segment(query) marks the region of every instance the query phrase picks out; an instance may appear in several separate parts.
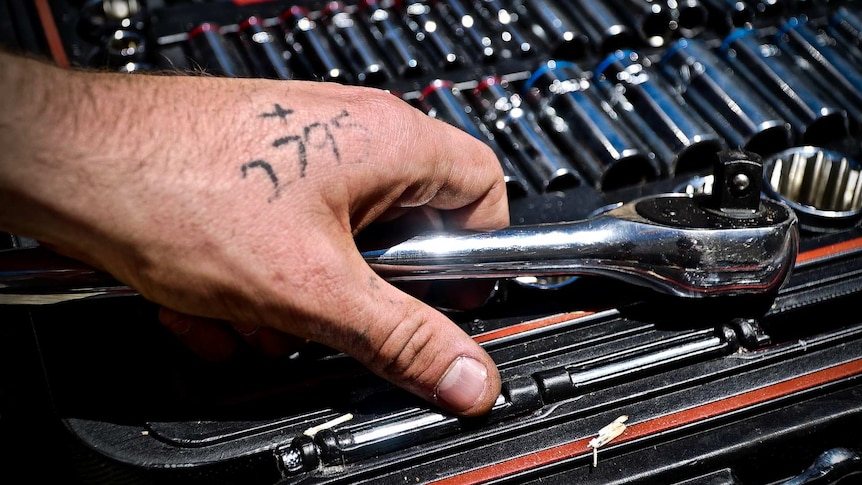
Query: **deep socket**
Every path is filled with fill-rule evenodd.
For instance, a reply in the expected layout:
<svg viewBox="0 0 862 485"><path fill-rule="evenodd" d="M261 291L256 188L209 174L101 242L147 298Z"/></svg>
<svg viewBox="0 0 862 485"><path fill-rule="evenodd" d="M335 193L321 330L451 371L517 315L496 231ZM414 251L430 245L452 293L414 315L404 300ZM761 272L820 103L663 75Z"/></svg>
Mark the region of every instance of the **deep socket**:
<svg viewBox="0 0 862 485"><path fill-rule="evenodd" d="M525 28L519 15L511 9L505 6L498 0L473 0L472 5L477 14L484 19L486 24L492 29L504 48L507 52L503 57L528 57L534 55L537 50L535 45L536 41L526 33L529 29Z"/></svg>
<svg viewBox="0 0 862 485"><path fill-rule="evenodd" d="M512 197L519 197L524 196L532 192L525 176L499 144L490 130L481 120L463 92L450 81L437 79L431 82L423 91L418 103L421 109L433 117L450 123L489 145L497 156L502 166L508 194Z"/></svg>
<svg viewBox="0 0 862 485"><path fill-rule="evenodd" d="M583 182L581 175L570 163L544 131L532 111L523 101L519 95L509 91L497 77L486 77L480 81L479 86L472 91L472 100L479 109L482 120L491 128L523 170L531 176L535 184L544 192L560 191L580 186Z"/></svg>
<svg viewBox="0 0 862 485"><path fill-rule="evenodd" d="M621 111L627 113L634 112L643 119L660 140L667 144L673 152L672 160L664 160L666 173L672 175L700 170L723 147L724 141L710 125L688 105L685 101L654 68L651 61L641 53L633 51L617 51L604 59L596 68L594 74L597 85L601 87L605 96L615 107L630 102L632 109L622 107Z"/></svg>
<svg viewBox="0 0 862 485"><path fill-rule="evenodd" d="M757 94L746 88L743 80L736 76L727 64L712 51L703 39L680 39L669 46L659 61L662 71L674 86L724 138L728 146L739 147L763 155L771 154L789 147L792 141L792 131L789 123L785 120Z"/></svg>
<svg viewBox="0 0 862 485"><path fill-rule="evenodd" d="M829 17L828 22L824 27L827 32L835 38L838 46L845 54L854 59L857 64L862 64L862 18L857 13L842 6L836 9L834 13Z"/></svg>
<svg viewBox="0 0 862 485"><path fill-rule="evenodd" d="M97 55L99 65L114 69L121 70L127 69L131 66L145 62L148 54L147 49L148 42L145 35L139 31L133 30L120 29L115 31L105 42L104 47L99 50Z"/></svg>
<svg viewBox="0 0 862 485"><path fill-rule="evenodd" d="M423 49L429 59L434 63L436 68L445 69L455 69L467 66L469 62L469 57L463 47L452 40L445 30L445 26L442 21L431 8L431 6L419 1L415 1L406 5L403 12L403 20L411 32L415 40Z"/></svg>
<svg viewBox="0 0 862 485"><path fill-rule="evenodd" d="M336 49L350 66L357 83L361 84L378 86L391 79L391 75L382 55L376 48L368 32L361 23L357 21L352 12L347 11L344 3L339 1L328 2L322 12L322 22L326 27Z"/></svg>
<svg viewBox="0 0 862 485"><path fill-rule="evenodd" d="M805 17L795 17L788 20L779 30L775 37L777 44L789 54L804 62L797 62L796 65L804 69L812 79L820 85L821 89L831 94L841 106L845 107L851 116L851 121L858 123L862 116L862 73L857 64L834 48L835 40L815 31Z"/></svg>
<svg viewBox="0 0 862 485"><path fill-rule="evenodd" d="M234 46L228 42L221 33L219 25L207 22L198 25L189 32L187 44L189 48L189 55L195 68L200 69L213 75L229 77L248 77L249 73Z"/></svg>
<svg viewBox="0 0 862 485"><path fill-rule="evenodd" d="M608 4L617 11L618 15L626 21L639 36L642 42L651 47L663 47L674 33L672 28L674 20L672 13L667 4L661 1L643 0L613 0Z"/></svg>
<svg viewBox="0 0 862 485"><path fill-rule="evenodd" d="M497 38L491 35L480 18L475 15L459 0L448 0L444 1L434 0L431 4L452 33L454 38L463 42L471 54L470 58L476 60L481 63L490 64L502 58L502 48L497 42Z"/></svg>
<svg viewBox="0 0 862 485"><path fill-rule="evenodd" d="M672 0L667 3L673 5L672 10L674 19L677 24L678 30L683 37L690 38L698 37L707 27L709 13L706 7L702 4L700 0Z"/></svg>
<svg viewBox="0 0 862 485"><path fill-rule="evenodd" d="M608 5L602 2L582 0L570 0L562 3L566 11L579 26L581 30L587 34L594 49L600 54L607 54L616 50L635 47L636 35L628 24L622 20L621 16Z"/></svg>
<svg viewBox="0 0 862 485"><path fill-rule="evenodd" d="M373 39L381 49L388 57L390 63L398 76L411 78L419 76L425 72L428 62L417 47L415 39L408 32L400 21L400 13L394 10L395 0L382 2L375 0L364 0L360 7L359 14L366 25Z"/></svg>
<svg viewBox="0 0 862 485"><path fill-rule="evenodd" d="M836 33L840 36L847 42L858 47L862 44L862 17L854 11L848 10L846 7L842 6L836 9L829 19L829 26L832 32Z"/></svg>
<svg viewBox="0 0 862 485"><path fill-rule="evenodd" d="M828 143L847 135L849 131L848 116L846 110L838 106L815 86L800 69L794 66L791 59L776 46L761 39L756 28L741 28L733 31L725 38L717 51L737 73L748 81L748 85L759 92L761 96L780 112L785 120L789 121L803 143L812 144Z"/></svg>
<svg viewBox="0 0 862 485"><path fill-rule="evenodd" d="M536 108L539 118L545 122L548 132L563 131L556 127L566 125L566 132L576 137L593 157L575 156L577 167L592 184L603 190L612 190L656 179L662 174L655 154L617 119L618 115L602 107L602 101L592 88L588 76L574 63L563 61L549 61L534 71L524 87L525 98L529 99Z"/></svg>
<svg viewBox="0 0 862 485"><path fill-rule="evenodd" d="M262 20L257 17L250 17L239 24L239 36L250 63L259 77L287 80L295 77L288 64L289 55L282 47L278 45L275 36L266 29Z"/></svg>
<svg viewBox="0 0 862 485"><path fill-rule="evenodd" d="M318 25L317 19L313 18L308 9L300 6L292 6L280 16L285 32L285 39L288 44L298 56L307 60L312 71L311 75L317 79L348 84L354 82L354 77L344 62L337 56L336 49L327 35L323 26Z"/></svg>
<svg viewBox="0 0 862 485"><path fill-rule="evenodd" d="M723 36L727 34L734 29L751 25L755 18L755 12L748 3L742 0L701 0L708 13L707 23L710 29Z"/></svg>
<svg viewBox="0 0 862 485"><path fill-rule="evenodd" d="M524 23L531 26L532 33L544 43L552 58L571 60L577 60L586 56L592 49L589 38L561 7L548 0L513 0L511 4L514 11L520 16L524 18Z"/></svg>

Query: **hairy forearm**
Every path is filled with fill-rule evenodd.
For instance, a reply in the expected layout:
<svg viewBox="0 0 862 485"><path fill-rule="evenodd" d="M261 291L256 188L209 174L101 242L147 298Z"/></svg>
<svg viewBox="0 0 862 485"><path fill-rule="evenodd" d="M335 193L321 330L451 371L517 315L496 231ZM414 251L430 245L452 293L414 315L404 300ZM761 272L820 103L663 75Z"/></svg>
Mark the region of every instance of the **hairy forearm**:
<svg viewBox="0 0 862 485"><path fill-rule="evenodd" d="M228 190L248 175L265 174L282 185L307 171L309 143L302 144L303 126L320 126L341 112L322 113L322 119L308 119L309 110L301 109L288 118L290 84L280 84L274 93L271 85L258 82L186 76L151 76L85 72L60 69L40 62L2 54L1 92L6 93L0 101L0 139L4 148L0 157L0 197L8 201L0 210L0 228L62 245L76 231L97 231L111 224L111 215L134 213L133 206L124 211L101 209L103 203L141 205L139 197L158 198L161 185L186 184L189 191L200 190L199 197L205 196L205 188ZM275 173L269 152L279 138L282 144L279 154L294 164ZM262 199L271 199L280 187L269 187L267 182L260 186L246 185L245 192L259 189ZM125 195L105 200L105 194ZM315 138L320 129L312 128Z"/></svg>
<svg viewBox="0 0 862 485"><path fill-rule="evenodd" d="M36 195L46 179L38 177L39 172L50 174L58 172L57 161L60 157L55 151L54 141L60 142L56 146L63 146L63 140L57 140L58 126L66 123L62 113L65 103L58 103L56 90L62 80L58 75L59 71L50 68L41 61L0 53L0 136L0 195L0 229L27 232L28 220L34 204L40 197Z"/></svg>
<svg viewBox="0 0 862 485"><path fill-rule="evenodd" d="M57 68L38 60L0 54L0 93L0 139L4 148L0 154L0 193L7 202L0 210L0 228L51 241L61 236L54 231L70 231L61 222L73 217L83 223L84 216L96 211L94 199L105 184L111 184L130 176L142 154L154 142L142 120L134 115L154 94L155 85L139 82L141 89L135 93L132 77L82 72Z"/></svg>
<svg viewBox="0 0 862 485"><path fill-rule="evenodd" d="M189 245L206 243L206 232L215 218L227 218L238 230L257 214L299 213L310 197L342 201L350 189L379 180L375 170L385 170L388 175L403 173L394 166L373 168L379 157L399 159L405 170L419 169L409 164L409 143L399 143L402 153L394 152L387 136L377 136L369 119L389 130L397 128L410 138L412 122L404 123L398 118L415 113L404 109L396 98L381 91L310 82L226 79L200 76L170 76L84 72L57 68L37 61L4 55L0 89L4 92L0 125L4 149L0 156L0 229L32 237L94 264L92 254L104 255L106 246L122 252L127 245L148 246L157 251L165 239L158 230L190 219L206 223L196 228L202 239ZM359 206L355 219L340 220L345 230L366 224L386 207L372 199L365 202L375 208L367 212ZM360 173L348 167L359 164L365 167ZM386 188L397 195L398 184ZM378 107L384 118L377 120ZM106 258L120 259L120 253Z"/></svg>

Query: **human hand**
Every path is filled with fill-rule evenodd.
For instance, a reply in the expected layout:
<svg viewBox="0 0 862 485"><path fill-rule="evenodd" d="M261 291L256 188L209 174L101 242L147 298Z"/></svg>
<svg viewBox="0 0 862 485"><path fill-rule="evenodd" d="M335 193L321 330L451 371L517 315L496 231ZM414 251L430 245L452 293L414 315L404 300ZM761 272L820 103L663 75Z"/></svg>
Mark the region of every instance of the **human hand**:
<svg viewBox="0 0 862 485"><path fill-rule="evenodd" d="M312 340L349 354L378 375L456 414L477 415L489 410L499 392L500 380L494 362L473 340L438 311L384 281L364 263L353 238L374 220L389 220L419 206L437 210L447 226L474 229L495 229L508 225L508 207L501 169L490 149L463 132L425 115L392 95L379 90L315 82L224 79L204 77L71 73L48 67L6 61L4 82L43 104L21 107L3 101L1 108L17 117L0 135L10 150L1 157L0 194L24 201L22 212L0 211L0 225L15 233L33 236L55 250L105 270L164 308L163 321L182 335L202 331L216 344L219 322L227 322L244 333L262 326L251 338L277 352L295 341ZM286 340L261 336L276 331L292 336Z"/></svg>

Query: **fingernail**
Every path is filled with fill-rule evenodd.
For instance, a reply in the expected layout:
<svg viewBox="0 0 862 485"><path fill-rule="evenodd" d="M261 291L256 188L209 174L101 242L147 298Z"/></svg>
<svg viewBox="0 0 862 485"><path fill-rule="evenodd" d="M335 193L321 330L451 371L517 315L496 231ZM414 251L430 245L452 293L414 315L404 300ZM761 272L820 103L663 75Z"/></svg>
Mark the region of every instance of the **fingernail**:
<svg viewBox="0 0 862 485"><path fill-rule="evenodd" d="M488 370L480 363L474 359L462 356L455 360L438 383L435 392L435 397L455 410L467 410L476 404L484 395L487 385Z"/></svg>

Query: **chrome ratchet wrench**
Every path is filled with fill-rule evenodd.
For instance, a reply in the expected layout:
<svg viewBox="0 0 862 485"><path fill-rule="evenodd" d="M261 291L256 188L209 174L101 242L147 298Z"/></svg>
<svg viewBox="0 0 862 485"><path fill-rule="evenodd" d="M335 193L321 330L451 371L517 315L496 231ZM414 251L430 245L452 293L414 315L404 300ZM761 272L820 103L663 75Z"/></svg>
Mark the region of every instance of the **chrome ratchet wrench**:
<svg viewBox="0 0 862 485"><path fill-rule="evenodd" d="M735 151L718 154L712 193L692 196L676 193L645 197L619 206L595 217L581 221L517 226L491 232L453 234L449 232L423 234L391 247L364 253L365 259L374 270L389 280L398 281L539 276L595 275L615 278L674 296L694 298L721 295L764 294L776 291L789 276L798 251L798 226L796 214L783 203L761 197L762 165L757 156L747 152Z"/></svg>

